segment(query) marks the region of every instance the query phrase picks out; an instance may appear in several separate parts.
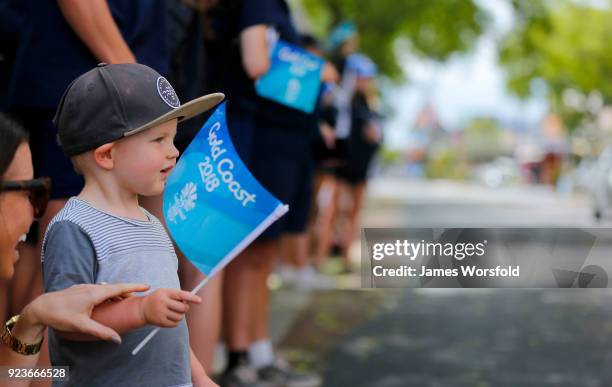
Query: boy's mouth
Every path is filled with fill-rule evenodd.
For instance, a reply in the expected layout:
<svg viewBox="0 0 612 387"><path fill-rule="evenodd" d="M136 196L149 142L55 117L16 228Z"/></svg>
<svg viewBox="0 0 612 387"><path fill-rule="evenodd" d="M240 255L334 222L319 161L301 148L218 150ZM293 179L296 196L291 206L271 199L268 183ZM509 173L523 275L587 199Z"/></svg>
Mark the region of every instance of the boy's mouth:
<svg viewBox="0 0 612 387"><path fill-rule="evenodd" d="M165 176L163 177L167 177L173 168L175 166L170 166L166 168L161 170L160 172Z"/></svg>

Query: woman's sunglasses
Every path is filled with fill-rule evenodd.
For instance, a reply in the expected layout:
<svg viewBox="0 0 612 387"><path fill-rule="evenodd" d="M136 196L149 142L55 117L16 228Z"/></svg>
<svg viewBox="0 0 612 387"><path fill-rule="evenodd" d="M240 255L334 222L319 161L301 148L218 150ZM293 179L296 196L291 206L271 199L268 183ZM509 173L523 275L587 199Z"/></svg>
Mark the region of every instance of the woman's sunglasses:
<svg viewBox="0 0 612 387"><path fill-rule="evenodd" d="M34 216L37 220L44 214L49 198L51 187L51 180L47 177L38 178L30 180L8 181L0 182L0 192L13 191L30 191L28 196L34 210Z"/></svg>

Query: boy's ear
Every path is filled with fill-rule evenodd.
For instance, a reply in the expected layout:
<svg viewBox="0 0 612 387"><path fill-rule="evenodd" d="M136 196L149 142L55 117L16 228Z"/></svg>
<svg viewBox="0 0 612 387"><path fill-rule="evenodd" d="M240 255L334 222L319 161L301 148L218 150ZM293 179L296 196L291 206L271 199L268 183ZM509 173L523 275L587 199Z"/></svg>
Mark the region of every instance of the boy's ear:
<svg viewBox="0 0 612 387"><path fill-rule="evenodd" d="M97 165L106 170L112 170L114 166L114 158L113 160L114 152L114 143L108 143L100 146L94 150L93 155L95 161Z"/></svg>

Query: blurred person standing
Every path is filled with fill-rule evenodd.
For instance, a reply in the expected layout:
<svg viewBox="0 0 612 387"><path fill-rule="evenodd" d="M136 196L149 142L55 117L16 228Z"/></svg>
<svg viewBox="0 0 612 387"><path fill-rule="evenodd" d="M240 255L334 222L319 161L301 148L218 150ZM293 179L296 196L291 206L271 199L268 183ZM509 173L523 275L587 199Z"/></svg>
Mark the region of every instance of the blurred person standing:
<svg viewBox="0 0 612 387"><path fill-rule="evenodd" d="M382 140L381 116L379 112L378 93L374 79L377 74L377 67L371 59L361 54L353 54L349 59L349 66L353 69L355 76L355 90L351 103L351 129L347 142L346 163L337 170L337 174L339 186L339 194L336 198L342 198L344 193L350 199L346 222L342 233L341 248L343 262L345 271L352 271L349 251L358 229L359 214L362 206L366 188L368 170L372 160Z"/></svg>
<svg viewBox="0 0 612 387"><path fill-rule="evenodd" d="M316 116L263 97L258 96L255 117L255 135L253 139L253 148L252 173L261 184L280 200L289 205L289 212L263 232L255 243L260 249L259 254L250 258L251 272L253 280L250 295L253 310L251 323L252 341L249 352L252 364L256 367L262 380L286 386L318 386L322 380L315 374L299 374L293 371L283 359L273 352L268 330L269 292L267 281L271 271L271 263L281 255L280 244L281 239L298 241L304 236L310 208L313 186L314 163L312 157L312 139L317 133ZM301 45L301 38L292 23L290 10L284 0L270 1L270 13L276 17L269 30L280 40L297 46ZM321 70L321 80L325 82L337 82L337 73L329 63L324 63Z"/></svg>
<svg viewBox="0 0 612 387"><path fill-rule="evenodd" d="M336 67L341 76L339 86L335 89L333 94L335 111L333 116L334 128L334 146L332 155L333 162L326 168L317 191L317 198L318 210L314 228L314 233L316 241L315 254L315 261L319 266L323 264L332 250L332 246L342 244L336 234L336 225L338 218L338 209L336 205L339 201L339 191L336 176L336 170L347 163L347 140L350 134L351 118L351 103L353 96L356 82L353 68L347 65L348 58L356 52L359 44L359 38L357 28L352 22L344 21L339 24L333 29L328 38L327 47L332 62Z"/></svg>
<svg viewBox="0 0 612 387"><path fill-rule="evenodd" d="M268 71L270 64L265 37L267 26L273 22L270 14L265 11L268 0L264 1L260 11L258 1L250 0L221 0L211 11L213 35L207 46L210 86L226 94L228 101L226 111L228 128L234 147L245 165L251 167L256 101L254 82ZM249 273L249 258L258 252L257 246L251 245L239 255L221 272L216 275L221 284L222 290L223 327L227 356L226 369L221 376L220 385L230 387L259 386L259 378L256 371L250 364L248 351L251 340L250 322L252 309L248 294L252 282Z"/></svg>
<svg viewBox="0 0 612 387"><path fill-rule="evenodd" d="M220 83L219 89L228 96L228 125L233 142L240 156L260 183L279 199L290 206L290 212L274 224L256 241L227 266L224 276L224 329L228 351L228 364L221 381L222 386L255 386L259 385L312 386L321 384L317 376L297 374L284 362L275 356L268 334L268 316L269 296L267 282L272 260L279 255L279 238L283 232L300 232L304 230L311 192L310 126L306 125L306 114L260 97L255 92L254 82L269 71L270 65L270 44L267 37L270 29L274 30L283 41L299 45L299 36L291 23L289 9L284 0L223 0L215 12L216 59L215 72ZM323 74L331 77L329 67Z"/></svg>
<svg viewBox="0 0 612 387"><path fill-rule="evenodd" d="M313 183L310 210L308 214L306 231L299 233L285 233L281 239L281 261L279 267L279 273L284 283L295 286L300 289L323 288L333 287L333 280L319 275L319 262L310 260L310 244L313 233L313 225L319 205L317 198L320 187L333 170L333 166L337 163L335 151L335 122L337 111L334 104L334 92L337 86L331 82L323 82L320 87L317 101L313 113L305 116L310 126L311 166L314 172L312 178ZM317 56L324 57L324 53L317 39L310 35L301 35L301 45L304 49ZM339 77L336 72L335 77Z"/></svg>

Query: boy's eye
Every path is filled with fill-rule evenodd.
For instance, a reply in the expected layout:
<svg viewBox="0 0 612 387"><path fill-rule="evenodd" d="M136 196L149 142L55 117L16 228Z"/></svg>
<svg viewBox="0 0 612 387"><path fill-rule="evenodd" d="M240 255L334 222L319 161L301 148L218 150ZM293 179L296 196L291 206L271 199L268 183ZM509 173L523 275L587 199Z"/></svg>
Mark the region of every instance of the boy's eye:
<svg viewBox="0 0 612 387"><path fill-rule="evenodd" d="M155 142L162 142L164 139L164 137L159 137L153 140Z"/></svg>

